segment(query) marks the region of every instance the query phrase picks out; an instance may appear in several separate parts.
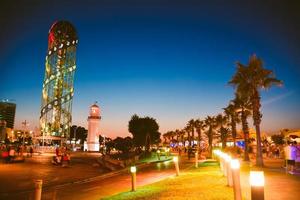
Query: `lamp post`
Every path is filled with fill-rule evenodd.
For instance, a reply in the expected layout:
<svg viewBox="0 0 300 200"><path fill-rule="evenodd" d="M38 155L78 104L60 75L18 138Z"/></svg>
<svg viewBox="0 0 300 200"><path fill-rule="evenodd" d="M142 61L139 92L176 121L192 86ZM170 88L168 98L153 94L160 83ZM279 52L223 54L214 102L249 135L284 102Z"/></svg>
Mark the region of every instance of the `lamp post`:
<svg viewBox="0 0 300 200"><path fill-rule="evenodd" d="M225 158L225 162L227 174L227 185L230 187L234 186L233 185L232 176L232 172L230 166L231 161L231 157L228 155L226 155Z"/></svg>
<svg viewBox="0 0 300 200"><path fill-rule="evenodd" d="M23 127L24 125L23 138L23 142L22 143L24 147L25 140L25 136L27 128L28 124L29 125L27 121L25 120L26 121L22 122Z"/></svg>
<svg viewBox="0 0 300 200"><path fill-rule="evenodd" d="M195 155L195 168L198 168L198 152L196 150Z"/></svg>
<svg viewBox="0 0 300 200"><path fill-rule="evenodd" d="M173 161L175 165L176 172L176 176L179 176L179 169L178 158L179 157L175 156L173 157Z"/></svg>
<svg viewBox="0 0 300 200"><path fill-rule="evenodd" d="M159 161L160 159L160 150L157 150L157 155Z"/></svg>
<svg viewBox="0 0 300 200"><path fill-rule="evenodd" d="M221 158L222 166L221 164L222 167L220 168L223 168L223 173L226 178L227 176L227 171L226 158L227 154L223 153L221 154Z"/></svg>
<svg viewBox="0 0 300 200"><path fill-rule="evenodd" d="M131 183L132 181L132 190L130 191L136 191L136 166L131 166L130 169L132 179Z"/></svg>
<svg viewBox="0 0 300 200"><path fill-rule="evenodd" d="M262 171L250 171L250 177L251 195L251 200L264 200L264 172Z"/></svg>
<svg viewBox="0 0 300 200"><path fill-rule="evenodd" d="M42 189L42 185L43 181L41 180L35 180L35 189L34 196L34 200L41 200Z"/></svg>
<svg viewBox="0 0 300 200"><path fill-rule="evenodd" d="M230 164L232 173L233 184L234 196L234 200L242 200L241 188L240 183L240 164L238 160L239 159L232 159Z"/></svg>

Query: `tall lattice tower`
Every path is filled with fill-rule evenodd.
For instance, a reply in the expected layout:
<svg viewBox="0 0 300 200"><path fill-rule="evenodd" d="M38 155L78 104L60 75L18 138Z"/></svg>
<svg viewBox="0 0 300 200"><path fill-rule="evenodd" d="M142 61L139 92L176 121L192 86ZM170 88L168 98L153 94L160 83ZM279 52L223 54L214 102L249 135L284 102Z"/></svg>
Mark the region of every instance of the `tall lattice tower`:
<svg viewBox="0 0 300 200"><path fill-rule="evenodd" d="M77 33L73 25L66 21L57 21L50 27L48 38L48 50L46 58L45 71L45 76L43 84L40 121L41 131L44 136L51 136L68 137L72 118L72 100L74 91L73 87L74 75L76 67L76 48L78 41Z"/></svg>

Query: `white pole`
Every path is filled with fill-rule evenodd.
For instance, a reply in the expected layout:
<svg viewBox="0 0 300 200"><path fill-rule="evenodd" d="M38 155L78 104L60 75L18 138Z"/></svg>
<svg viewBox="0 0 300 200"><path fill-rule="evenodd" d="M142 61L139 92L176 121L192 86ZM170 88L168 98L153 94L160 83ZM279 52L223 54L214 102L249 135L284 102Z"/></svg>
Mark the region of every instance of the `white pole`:
<svg viewBox="0 0 300 200"><path fill-rule="evenodd" d="M176 172L176 176L179 176L179 168L178 161L178 157L174 156L176 157L173 157L173 159L175 166Z"/></svg>
<svg viewBox="0 0 300 200"><path fill-rule="evenodd" d="M240 182L240 164L238 160L237 159L233 159L230 164L231 166L233 182L234 198L234 200L242 200L242 196Z"/></svg>
<svg viewBox="0 0 300 200"><path fill-rule="evenodd" d="M198 152L196 152L195 155L195 167L198 168Z"/></svg>
<svg viewBox="0 0 300 200"><path fill-rule="evenodd" d="M132 181L131 179L132 185L132 190L130 191L136 191L136 167L134 166L133 165L130 169L131 173Z"/></svg>
<svg viewBox="0 0 300 200"><path fill-rule="evenodd" d="M42 189L42 185L43 181L41 180L35 180L35 189L34 200L41 200Z"/></svg>

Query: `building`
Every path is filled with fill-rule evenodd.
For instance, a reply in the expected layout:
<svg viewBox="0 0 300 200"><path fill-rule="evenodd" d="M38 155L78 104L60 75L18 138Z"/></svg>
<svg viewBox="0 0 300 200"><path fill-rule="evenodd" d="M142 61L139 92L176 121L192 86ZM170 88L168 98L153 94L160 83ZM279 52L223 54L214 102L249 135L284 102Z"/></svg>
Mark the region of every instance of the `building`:
<svg viewBox="0 0 300 200"><path fill-rule="evenodd" d="M99 144L100 126L100 121L101 117L100 114L100 110L99 106L95 103L90 108L90 110L88 118L88 129L87 142L85 142L84 146L84 150L91 151L99 151Z"/></svg>
<svg viewBox="0 0 300 200"><path fill-rule="evenodd" d="M5 120L6 122L6 127L9 128L13 129L14 128L14 124L16 108L16 104L14 103L9 102L5 100L6 101L0 101L0 120Z"/></svg>
<svg viewBox="0 0 300 200"><path fill-rule="evenodd" d="M72 102L74 91L73 85L75 69L76 69L76 51L78 40L76 31L73 25L66 21L57 21L51 27L48 36L48 49L45 66L45 75L43 83L42 98L40 117L40 127L43 138L51 138L49 137L58 138L65 138L69 136L70 127L72 118Z"/></svg>
<svg viewBox="0 0 300 200"><path fill-rule="evenodd" d="M6 138L6 134L7 136L6 131L6 121L5 120L1 120L0 118L0 142L4 142Z"/></svg>

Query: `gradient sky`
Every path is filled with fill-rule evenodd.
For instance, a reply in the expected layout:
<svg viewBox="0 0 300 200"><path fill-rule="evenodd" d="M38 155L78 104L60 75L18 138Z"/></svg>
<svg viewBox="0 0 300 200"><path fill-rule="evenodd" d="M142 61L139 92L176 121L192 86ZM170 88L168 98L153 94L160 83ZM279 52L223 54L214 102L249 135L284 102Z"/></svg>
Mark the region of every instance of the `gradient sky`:
<svg viewBox="0 0 300 200"><path fill-rule="evenodd" d="M52 23L57 20L68 20L76 27L79 37L77 53L77 70L75 74L75 92L73 102L73 124L87 127L87 118L89 106L98 100L102 114L101 131L110 137L129 135L127 128L130 117L135 113L141 116L150 116L157 119L161 132L183 127L189 119L219 114L234 96L234 89L227 84L235 71L237 61L247 63L250 55L255 53L264 60L266 68L273 70L278 78L284 81L283 88L274 88L262 93L263 115L262 130L273 133L282 128L300 128L300 12L300 5L295 1L274 1L262 4L257 1L215 1L219 3L210 3L198 1L116 1L112 0L102 1L5 1L0 1L0 67L1 71L0 88L0 99L14 99L17 104L15 128L21 127L21 121L29 120L31 130L38 125L42 86L44 76L48 31Z"/></svg>

